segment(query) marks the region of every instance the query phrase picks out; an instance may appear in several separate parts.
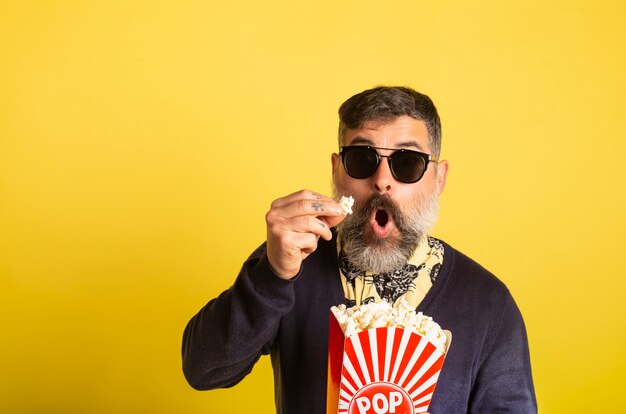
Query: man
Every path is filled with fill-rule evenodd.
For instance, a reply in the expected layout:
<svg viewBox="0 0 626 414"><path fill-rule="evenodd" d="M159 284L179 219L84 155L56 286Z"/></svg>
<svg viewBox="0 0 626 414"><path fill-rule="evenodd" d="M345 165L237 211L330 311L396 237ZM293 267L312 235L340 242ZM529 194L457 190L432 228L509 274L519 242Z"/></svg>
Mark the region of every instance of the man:
<svg viewBox="0 0 626 414"><path fill-rule="evenodd" d="M248 374L262 354L271 354L275 380L275 400L278 414L326 413L327 345L330 307L342 303L350 305L384 299L393 303L401 298L452 332L453 340L428 411L432 413L536 412L536 401L533 387L525 327L519 311L506 287L486 270L444 242L427 236L436 219L439 196L445 187L448 163L439 159L441 132L439 117L431 100L426 96L404 87L378 87L350 97L340 108L339 153L332 155L334 198L304 190L276 200L267 214L267 240L245 263L233 286L205 306L188 324L183 339L183 369L189 383L198 390L233 386ZM354 214L346 216L336 201L342 195L352 195L355 200Z"/></svg>

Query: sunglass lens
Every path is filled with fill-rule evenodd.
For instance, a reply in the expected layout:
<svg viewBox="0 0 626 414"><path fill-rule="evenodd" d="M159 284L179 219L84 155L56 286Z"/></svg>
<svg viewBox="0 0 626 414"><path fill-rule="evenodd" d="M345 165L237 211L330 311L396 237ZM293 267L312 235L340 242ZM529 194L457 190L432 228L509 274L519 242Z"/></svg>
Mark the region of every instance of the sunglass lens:
<svg viewBox="0 0 626 414"><path fill-rule="evenodd" d="M391 169L397 180L406 183L413 183L419 180L422 176L425 170L425 163L423 158L416 154L406 151L398 151L391 156Z"/></svg>
<svg viewBox="0 0 626 414"><path fill-rule="evenodd" d="M371 176L376 170L378 163L377 153L374 149L364 148L352 148L344 154L343 163L344 161L344 167L347 173L353 178L362 179Z"/></svg>

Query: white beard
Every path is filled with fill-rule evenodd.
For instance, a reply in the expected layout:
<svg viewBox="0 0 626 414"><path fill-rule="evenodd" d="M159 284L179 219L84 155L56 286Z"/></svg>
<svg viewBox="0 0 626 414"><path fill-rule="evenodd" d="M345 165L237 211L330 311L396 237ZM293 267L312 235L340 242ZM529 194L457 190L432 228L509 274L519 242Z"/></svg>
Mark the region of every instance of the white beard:
<svg viewBox="0 0 626 414"><path fill-rule="evenodd" d="M354 214L348 216L338 227L338 231L344 252L350 263L360 272L368 271L376 273L389 273L402 267L410 259L418 245L426 237L437 221L439 205L438 200L438 191L419 198L404 212L399 207L396 203L387 196L375 196L369 200L355 201ZM366 235L365 229L369 224L370 213L377 207L384 207L392 218L399 232L399 237L378 238L372 235ZM336 180L333 180L333 196L337 201L342 195L336 185Z"/></svg>

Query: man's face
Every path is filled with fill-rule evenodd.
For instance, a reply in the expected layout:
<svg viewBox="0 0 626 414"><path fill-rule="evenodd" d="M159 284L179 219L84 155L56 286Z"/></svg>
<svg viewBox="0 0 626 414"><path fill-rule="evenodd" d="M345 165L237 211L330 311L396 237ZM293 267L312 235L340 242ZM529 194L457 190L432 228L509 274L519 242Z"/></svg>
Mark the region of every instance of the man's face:
<svg viewBox="0 0 626 414"><path fill-rule="evenodd" d="M418 182L410 184L398 182L392 177L387 158L382 158L378 168L372 176L362 179L351 178L346 172L339 155L333 154L332 158L335 198L344 195L352 195L355 199L354 215L348 217L340 224L339 229L347 256L356 267L379 272L389 271L403 264L412 254L418 242L433 226L437 215L438 197L444 187L447 170L447 162L441 160L436 172L435 163L429 163L423 177ZM405 148L431 154L427 129L423 122L407 116L401 116L387 123L370 122L357 129L348 129L346 133L345 146L368 145L373 147L388 148L393 150L378 149L379 155L391 155L395 149Z"/></svg>

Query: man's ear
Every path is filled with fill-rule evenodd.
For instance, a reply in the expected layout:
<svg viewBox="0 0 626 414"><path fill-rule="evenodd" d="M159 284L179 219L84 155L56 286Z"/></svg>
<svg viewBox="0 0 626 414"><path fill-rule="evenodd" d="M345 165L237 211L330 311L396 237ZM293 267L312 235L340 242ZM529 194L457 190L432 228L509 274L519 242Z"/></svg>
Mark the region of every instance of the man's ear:
<svg viewBox="0 0 626 414"><path fill-rule="evenodd" d="M443 191L445 187L448 172L449 166L449 165L448 161L444 160L438 162L437 169L437 178L436 176L437 183L437 187L440 195Z"/></svg>
<svg viewBox="0 0 626 414"><path fill-rule="evenodd" d="M341 159L339 155L335 153L334 152L331 156L331 160L332 170L333 175L336 173L337 169L341 163Z"/></svg>

